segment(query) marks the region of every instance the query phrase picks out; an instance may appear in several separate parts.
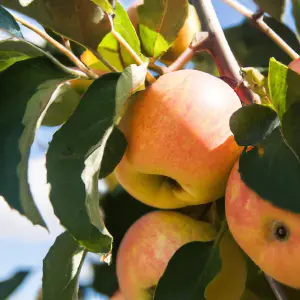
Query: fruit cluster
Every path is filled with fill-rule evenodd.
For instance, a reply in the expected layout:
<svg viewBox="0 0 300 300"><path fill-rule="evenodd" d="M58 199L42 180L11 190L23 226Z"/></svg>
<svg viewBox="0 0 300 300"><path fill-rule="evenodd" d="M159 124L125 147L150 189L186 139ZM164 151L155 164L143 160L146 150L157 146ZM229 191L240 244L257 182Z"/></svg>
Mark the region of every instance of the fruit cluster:
<svg viewBox="0 0 300 300"><path fill-rule="evenodd" d="M119 127L126 137L128 144L126 152L115 171L115 175L122 186L136 199L159 210L144 215L131 226L124 237L117 254L117 272L120 290L110 299L143 300L152 299L154 289L165 270L170 259L181 246L193 241L205 242L214 240L217 234L217 230L214 225L171 210L185 207L212 203L225 196L226 214L229 230L223 237L220 246L223 268L207 288L206 299L221 299L224 292L229 300L240 300L244 292L246 278L243 271L245 263L241 249L267 274L286 285L300 289L300 265L289 257L296 257L300 251L298 228L300 216L278 208L261 198L243 182L239 172L239 157L243 148L237 145L229 126L230 116L241 107L240 99L231 87L221 79L200 71L192 70L182 70L165 74L144 90L133 96L121 120ZM195 20L195 13L190 6L189 17L179 33L178 37L173 46L160 60L168 66L189 44L196 31L190 28L199 30L199 25ZM138 33L137 10L138 2L129 8L128 14ZM227 274L225 266L232 256L242 267ZM230 279L232 284L226 285L220 283L223 275ZM291 63L290 68L296 71L299 69L299 61ZM214 284L218 283L223 289L215 289Z"/></svg>

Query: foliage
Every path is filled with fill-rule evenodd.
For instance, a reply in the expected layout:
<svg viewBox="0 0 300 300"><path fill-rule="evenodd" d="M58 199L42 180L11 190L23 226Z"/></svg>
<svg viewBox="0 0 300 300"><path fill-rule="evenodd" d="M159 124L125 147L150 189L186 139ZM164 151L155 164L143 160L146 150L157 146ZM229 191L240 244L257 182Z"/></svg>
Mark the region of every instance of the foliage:
<svg viewBox="0 0 300 300"><path fill-rule="evenodd" d="M0 135L0 194L9 205L36 225L47 227L33 197L28 181L29 153L37 131L41 125L58 127L48 148L46 158L47 180L51 188L49 198L55 214L66 231L57 238L43 261L43 299L78 299L80 271L88 252L97 253L105 262L94 265L95 280L88 288L111 297L119 287L116 271L116 256L124 235L131 225L143 215L155 209L139 202L119 186L100 194L98 187L99 180L106 182L122 159L129 144L119 125L123 115L135 95L146 89L166 69L160 59L174 43L188 16L188 0L146 0L138 9L138 26L132 23L125 9L119 1L101 0L0 0ZM300 75L286 65L291 61L285 51L250 22L246 21L225 30L225 36L243 72L246 85L256 93L260 101L243 106L231 116L230 127L236 141L243 149L240 157L239 172L244 183L264 199L279 208L300 214L300 144L299 140L300 120ZM222 259L221 239L228 230L226 225L224 199L220 199L214 204L203 204L196 218L212 223L220 233L214 242L192 242L183 246L174 254L158 283L153 289L155 300L180 299L188 300L214 298L208 288L218 281L220 289L227 284L227 280L217 281L218 275L230 269ZM296 51L300 52L299 37L283 23L282 17L286 7L286 0L255 0L258 8L269 15L263 20ZM250 295L266 300L275 298L261 270L246 257L235 266L247 280L241 288L244 300ZM43 49L25 39L18 23L9 9L13 9L37 20L62 47L62 51L48 43ZM208 53L194 55L188 67L216 75L221 72L218 59ZM20 271L9 279L0 283L0 299L8 297L27 276L28 271ZM298 34L300 30L300 0L293 0L293 13ZM285 288L292 300L300 294L291 288ZM195 217L196 207L192 207L191 215ZM178 210L188 215L187 210Z"/></svg>

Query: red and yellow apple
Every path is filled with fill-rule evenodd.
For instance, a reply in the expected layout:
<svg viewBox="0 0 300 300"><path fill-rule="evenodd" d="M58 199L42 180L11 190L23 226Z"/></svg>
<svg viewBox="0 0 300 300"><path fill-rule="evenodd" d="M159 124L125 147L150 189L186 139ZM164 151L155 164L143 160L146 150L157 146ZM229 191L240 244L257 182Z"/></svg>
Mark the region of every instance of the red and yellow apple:
<svg viewBox="0 0 300 300"><path fill-rule="evenodd" d="M200 31L201 25L200 27L200 23L195 7L189 4L188 12L188 16L178 34L176 39L173 44L169 49L163 56L160 60L167 65L169 65L178 58L183 51L188 48L194 37L196 33ZM139 31L138 28L138 14L137 7L142 4L143 4L143 0L139 0L132 3L128 9L128 15L138 34Z"/></svg>
<svg viewBox="0 0 300 300"><path fill-rule="evenodd" d="M299 74L300 74L300 58L293 60L288 66L290 69Z"/></svg>
<svg viewBox="0 0 300 300"><path fill-rule="evenodd" d="M163 75L155 82L145 90L136 94L129 100L129 104L120 122L120 128L127 138L128 146L124 155L115 172L120 184L137 199L151 206L165 209L176 208L207 203L224 196L226 183L231 169L240 155L241 149L236 143L229 126L229 120L233 112L241 107L240 100L232 89L220 79L204 72L193 70L182 70Z"/></svg>
<svg viewBox="0 0 300 300"><path fill-rule="evenodd" d="M238 169L239 165L237 161L232 171L229 178L226 191L226 216L230 230L234 238L240 246L246 253L264 272L283 284L296 288L300 288L300 214L296 214L279 208L264 200L244 183L241 178Z"/></svg>
<svg viewBox="0 0 300 300"><path fill-rule="evenodd" d="M118 251L116 264L119 287L122 294L126 300L148 300L152 299L154 289L165 270L170 259L179 248L185 244L192 241L210 241L214 239L216 235L214 228L209 224L204 222L195 220L180 213L168 211L154 211L143 216L134 223L129 229L125 235L121 243Z"/></svg>

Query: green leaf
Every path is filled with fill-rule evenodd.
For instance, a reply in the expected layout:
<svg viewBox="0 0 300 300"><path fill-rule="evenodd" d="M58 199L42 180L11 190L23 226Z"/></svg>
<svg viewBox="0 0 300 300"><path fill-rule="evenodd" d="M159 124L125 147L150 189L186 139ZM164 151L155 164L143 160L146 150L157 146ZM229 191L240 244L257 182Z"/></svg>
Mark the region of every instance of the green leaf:
<svg viewBox="0 0 300 300"><path fill-rule="evenodd" d="M268 81L269 89L272 102L281 120L283 115L292 104L296 102L300 101L300 92L299 88L300 84L300 75L296 73L282 64L278 62L273 58L271 58L270 61Z"/></svg>
<svg viewBox="0 0 300 300"><path fill-rule="evenodd" d="M258 68L262 67L265 68L269 66L270 57L274 57L279 61L285 64L290 63L291 59L277 44L258 28L246 20L242 24L226 29L225 32L226 37L235 56L241 66L249 66ZM282 23L272 18L264 17L264 21L285 41L297 52L300 53L300 45L297 37L292 30Z"/></svg>
<svg viewBox="0 0 300 300"><path fill-rule="evenodd" d="M104 151L101 157L101 164L100 168L99 177L100 179L105 177L109 175L114 170L117 165L121 160L125 152L127 145L127 141L124 135L117 127L113 127L113 128L106 142Z"/></svg>
<svg viewBox="0 0 300 300"><path fill-rule="evenodd" d="M300 164L298 159L284 141L281 135L280 128L276 128L270 135L263 140L261 144L250 150L244 150L239 161L239 170L242 179L247 186L255 191L260 196L264 199L272 203L276 206L296 213L300 213L300 191L299 187L300 179Z"/></svg>
<svg viewBox="0 0 300 300"><path fill-rule="evenodd" d="M176 0L172 1L158 0L144 0L144 4L138 7L139 31L143 47L147 55L150 57L156 58L168 50L174 42L188 15L188 0Z"/></svg>
<svg viewBox="0 0 300 300"><path fill-rule="evenodd" d="M0 137L3 145L0 149L0 169L2 170L0 174L0 194L3 195L10 206L26 216L34 224L46 226L35 204L29 187L27 173L30 148L34 138L35 132L40 123L43 114L50 100L50 96L55 89L59 82L65 80L69 75L64 73L58 69L45 58L36 58L17 63L0 74L0 88L1 92L0 103Z"/></svg>
<svg viewBox="0 0 300 300"><path fill-rule="evenodd" d="M114 14L114 11L112 6L108 0L90 0L93 2L98 6L105 12L109 14Z"/></svg>
<svg viewBox="0 0 300 300"><path fill-rule="evenodd" d="M109 252L111 247L111 238L106 231L99 214L98 201L99 203L98 182L101 161L105 145L113 125L115 114L115 101L116 85L121 74L117 73L109 73L94 81L82 98L77 108L65 124L55 133L47 154L47 161L48 181L51 185L50 199L52 203L55 213L62 223L77 240L91 251L105 253Z"/></svg>
<svg viewBox="0 0 300 300"><path fill-rule="evenodd" d="M114 19L114 25L115 29L126 41L136 53L143 61L146 61L145 57L141 54L141 48L140 41L134 28L130 20L126 11L118 1L116 3L116 15ZM135 63L135 61L124 47L121 44L120 48L121 54L125 67Z"/></svg>
<svg viewBox="0 0 300 300"><path fill-rule="evenodd" d="M296 26L298 34L299 36L300 32L300 0L292 0L293 8L293 13Z"/></svg>
<svg viewBox="0 0 300 300"><path fill-rule="evenodd" d="M148 65L144 64L140 66L132 65L128 66L122 73L120 79L118 80L116 94L116 113L115 111L116 116L119 116L123 108L124 104L135 92L144 88L144 86L147 70L147 66Z"/></svg>
<svg viewBox="0 0 300 300"><path fill-rule="evenodd" d="M43 51L34 45L28 42L21 38L16 37L7 33L7 34L0 36L0 72L4 70L12 65L16 62L36 57L46 55Z"/></svg>
<svg viewBox="0 0 300 300"><path fill-rule="evenodd" d="M45 0L33 1L29 6L21 6L18 0L0 0L1 4L31 17L46 27L53 29L56 32L89 48L96 49L100 42L107 33L110 32L110 24L108 19L103 17L104 15L102 10L95 4L91 1L83 0Z"/></svg>
<svg viewBox="0 0 300 300"><path fill-rule="evenodd" d="M29 271L20 271L16 273L12 276L12 277L4 281L0 282L0 299L8 299L8 298L23 282L29 273Z"/></svg>
<svg viewBox="0 0 300 300"><path fill-rule="evenodd" d="M221 260L218 246L214 247L214 242L191 242L181 247L174 255L169 262L167 267L163 275L159 281L155 293L154 299L157 300L180 300L184 299L189 300L205 300L204 294L207 284L214 278L221 268Z"/></svg>
<svg viewBox="0 0 300 300"><path fill-rule="evenodd" d="M1 6L0 7L0 30L4 29L11 33L13 35L20 38L23 38L20 28L18 24L10 13L5 9Z"/></svg>
<svg viewBox="0 0 300 300"><path fill-rule="evenodd" d="M245 106L239 109L233 113L230 119L230 128L234 135L236 142L241 146L246 146L255 145L262 141L267 136L277 127L278 127L280 122L276 113L273 109L267 106L256 104Z"/></svg>
<svg viewBox="0 0 300 300"><path fill-rule="evenodd" d="M194 300L205 300L205 290L207 286L220 271L222 266L219 245L227 229L227 225L224 221L214 242L198 242L198 241L187 243L177 250L170 260L164 273L160 279L156 288L154 298L156 300L166 300L170 299L175 300L179 299Z"/></svg>
<svg viewBox="0 0 300 300"><path fill-rule="evenodd" d="M115 67L120 71L131 64L134 64L135 62L131 56L125 48L121 44L120 46L118 42L112 34L108 33L99 45L97 51ZM114 22L114 28L125 40L143 61L146 60L141 53L141 48L140 41L132 24L128 16L126 11L117 0ZM107 67L102 64L104 63L97 61L98 62L90 67L100 70L107 70Z"/></svg>
<svg viewBox="0 0 300 300"><path fill-rule="evenodd" d="M300 161L300 141L299 137L300 129L300 102L298 102L291 105L291 106L284 114L282 120L282 133L286 142L291 148L297 156L299 161Z"/></svg>
<svg viewBox="0 0 300 300"><path fill-rule="evenodd" d="M43 293L43 300L69 300L78 299L78 280L85 257L86 253L83 247L79 245L67 231L58 236L55 242L50 249L43 261L43 283L42 287Z"/></svg>
<svg viewBox="0 0 300 300"><path fill-rule="evenodd" d="M284 0L254 0L259 7L261 11L268 13L271 16L280 21L282 19L284 12L286 4L286 1Z"/></svg>
<svg viewBox="0 0 300 300"><path fill-rule="evenodd" d="M67 120L75 110L79 103L80 99L80 94L75 91L68 82L59 85L52 97L53 100L44 117L42 121L42 125L49 126L57 126L62 124L67 121Z"/></svg>

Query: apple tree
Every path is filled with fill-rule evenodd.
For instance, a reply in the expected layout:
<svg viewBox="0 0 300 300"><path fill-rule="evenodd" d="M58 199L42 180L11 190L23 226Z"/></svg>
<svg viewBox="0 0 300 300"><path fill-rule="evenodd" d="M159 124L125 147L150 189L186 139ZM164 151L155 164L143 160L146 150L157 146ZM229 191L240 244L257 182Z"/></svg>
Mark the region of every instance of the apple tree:
<svg viewBox="0 0 300 300"><path fill-rule="evenodd" d="M36 225L48 228L37 206L28 181L29 153L37 131L42 126L57 128L46 154L47 181L50 185L49 200L56 216L65 230L55 241L43 261L43 279L39 297L45 300L85 299L85 291L91 289L112 299L141 300L202 300L300 299L300 145L299 141L300 119L300 55L300 1L292 0L293 16L298 33L293 31L282 21L287 5L286 0L255 0L257 11L251 11L236 0L221 0L245 17L243 23L223 30L211 0L148 0L132 2L126 11L122 0L0 0L0 195L8 205ZM101 263L93 265L94 279L91 285L79 286L80 269L89 253L97 254ZM0 297L5 298L23 281L28 272L20 272L8 280L0 283ZM45 46L38 46L25 38L19 24L32 30L46 41ZM42 30L24 16L31 17L42 25ZM99 190L99 182L104 183L105 191Z"/></svg>

